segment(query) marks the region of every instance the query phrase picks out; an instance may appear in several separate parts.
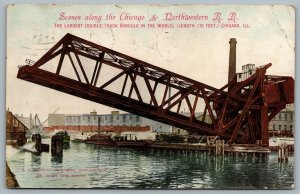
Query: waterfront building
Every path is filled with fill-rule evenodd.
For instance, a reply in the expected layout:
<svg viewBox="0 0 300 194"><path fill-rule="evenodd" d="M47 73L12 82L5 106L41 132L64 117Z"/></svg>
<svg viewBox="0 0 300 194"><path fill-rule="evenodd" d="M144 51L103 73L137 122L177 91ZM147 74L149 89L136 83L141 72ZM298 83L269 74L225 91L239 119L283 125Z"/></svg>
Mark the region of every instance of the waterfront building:
<svg viewBox="0 0 300 194"><path fill-rule="evenodd" d="M172 127L171 133L174 135L189 135L189 132L186 130L176 127Z"/></svg>
<svg viewBox="0 0 300 194"><path fill-rule="evenodd" d="M65 123L65 118L64 120L65 114L48 114L48 125L49 127L54 126L61 126L65 124L64 121Z"/></svg>
<svg viewBox="0 0 300 194"><path fill-rule="evenodd" d="M33 118L32 119L32 115L31 112L29 117L23 116L23 114L15 114L14 116L21 122L29 129L31 128L33 124L32 122Z"/></svg>
<svg viewBox="0 0 300 194"><path fill-rule="evenodd" d="M278 113L269 123L269 129L270 135L281 136L293 136L294 130L294 106L292 103L291 105L287 105L287 107Z"/></svg>
<svg viewBox="0 0 300 194"><path fill-rule="evenodd" d="M146 118L136 115L129 113L119 113L119 111L112 111L111 114L96 114L98 113L94 111L89 114L65 114L64 117L64 125L67 126L98 126L98 122L100 118L100 125L103 126L129 126L133 127L135 126L140 127L149 126L151 130L151 131L159 133L170 133L171 129L171 126L166 124L151 120L151 119Z"/></svg>
<svg viewBox="0 0 300 194"><path fill-rule="evenodd" d="M247 79L255 73L255 64L247 64L242 66L242 71L241 73L237 73L237 81L239 82L243 81Z"/></svg>

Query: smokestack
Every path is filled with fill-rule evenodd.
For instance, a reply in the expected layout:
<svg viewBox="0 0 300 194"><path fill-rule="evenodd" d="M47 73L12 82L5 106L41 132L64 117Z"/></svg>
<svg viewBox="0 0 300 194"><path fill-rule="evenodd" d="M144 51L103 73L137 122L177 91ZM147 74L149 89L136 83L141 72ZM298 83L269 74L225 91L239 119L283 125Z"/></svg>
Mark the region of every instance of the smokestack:
<svg viewBox="0 0 300 194"><path fill-rule="evenodd" d="M237 42L235 38L231 38L229 42L230 46L229 61L229 67L228 78L228 82L229 82L235 77L236 73L236 46Z"/></svg>

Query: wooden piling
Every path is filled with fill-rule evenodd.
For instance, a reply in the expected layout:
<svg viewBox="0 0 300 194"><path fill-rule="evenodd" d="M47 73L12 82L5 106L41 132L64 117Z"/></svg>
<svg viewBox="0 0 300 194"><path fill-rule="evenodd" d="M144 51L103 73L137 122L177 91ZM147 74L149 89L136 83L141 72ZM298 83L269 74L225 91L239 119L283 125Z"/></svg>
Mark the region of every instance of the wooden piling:
<svg viewBox="0 0 300 194"><path fill-rule="evenodd" d="M222 154L224 157L225 145L225 140L222 140Z"/></svg>
<svg viewBox="0 0 300 194"><path fill-rule="evenodd" d="M288 162L288 149L287 145L283 144L284 145L279 146L278 151L278 162Z"/></svg>
<svg viewBox="0 0 300 194"><path fill-rule="evenodd" d="M284 148L285 149L284 154L285 152L285 162L288 162L288 156L289 150L286 144Z"/></svg>
<svg viewBox="0 0 300 194"><path fill-rule="evenodd" d="M224 153L224 149L223 142L221 140L217 139L215 142L215 154L216 156L221 155L225 154Z"/></svg>
<svg viewBox="0 0 300 194"><path fill-rule="evenodd" d="M35 143L35 148L37 152L37 153L41 153L42 151L42 138L40 134L33 134L31 139L33 140L31 141Z"/></svg>
<svg viewBox="0 0 300 194"><path fill-rule="evenodd" d="M52 156L61 157L63 156L63 136L59 135L54 135L53 137L52 135L51 142L51 154Z"/></svg>

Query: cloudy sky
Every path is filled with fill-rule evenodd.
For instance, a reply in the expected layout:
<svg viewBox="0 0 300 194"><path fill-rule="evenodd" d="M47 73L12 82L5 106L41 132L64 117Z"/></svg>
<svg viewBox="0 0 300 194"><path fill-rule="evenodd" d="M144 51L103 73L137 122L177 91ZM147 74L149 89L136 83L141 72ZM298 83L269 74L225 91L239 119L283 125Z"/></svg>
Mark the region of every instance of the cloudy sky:
<svg viewBox="0 0 300 194"><path fill-rule="evenodd" d="M108 113L114 109L57 91L18 79L16 77L19 65L24 65L26 59L37 60L60 39L68 32L101 45L136 58L218 88L226 84L228 70L229 38L237 38L237 71L241 71L241 66L250 63L260 66L269 63L274 65L268 70L268 74L290 76L294 76L295 55L294 51L295 39L295 12L292 6L266 6L262 5L242 6L200 5L170 6L154 5L150 6L100 5L16 5L8 7L7 40L7 69L6 106L14 113L26 115L38 113L42 120L46 120L48 114L59 108L58 113L88 113L94 109L99 113ZM163 28L112 28L55 28L54 24L96 24L113 23L117 24L124 23L133 24L152 23L148 21L153 15L157 17L156 21L151 22L156 25L160 23L189 24L218 24L212 20L216 12L220 12L223 25L228 23L228 15L232 12L236 13L236 24L240 25L247 24L250 28ZM206 21L163 21L165 13L208 16ZM145 16L144 21L120 21L119 15L125 12L131 16ZM60 15L63 11L65 16L80 16L82 20L59 20ZM102 21L85 21L84 17L91 16L102 16ZM114 21L103 20L108 13L117 16Z"/></svg>

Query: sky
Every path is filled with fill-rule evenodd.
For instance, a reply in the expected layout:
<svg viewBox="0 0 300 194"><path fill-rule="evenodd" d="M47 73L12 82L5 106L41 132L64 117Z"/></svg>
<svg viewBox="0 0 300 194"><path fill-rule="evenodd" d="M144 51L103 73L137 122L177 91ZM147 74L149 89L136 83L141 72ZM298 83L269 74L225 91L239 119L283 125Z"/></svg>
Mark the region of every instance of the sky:
<svg viewBox="0 0 300 194"><path fill-rule="evenodd" d="M22 114L26 116L37 113L42 121L46 119L48 114L59 108L58 113L72 114L76 113L81 114L95 110L99 113L109 113L115 109L25 81L16 78L19 65L24 65L27 58L36 61L67 33L70 33L109 48L147 62L156 66L169 70L214 87L220 88L227 83L228 74L229 38L237 38L237 72L241 71L241 66L250 63L258 66L272 63L272 67L268 69L267 74L289 76L294 77L295 65L295 11L293 7L281 5L185 5L178 6L156 5L10 5L7 12L7 60L6 69L7 73L6 106L15 114ZM221 24L228 24L228 17L231 12L236 14L236 24L242 25L246 24L249 28L122 28L55 28L55 24L96 24L113 23L140 24L144 23L161 24L199 24L219 24L212 21L216 13L221 13ZM209 16L207 21L164 21L165 13ZM123 13L132 16L146 16L144 21L120 21L119 16ZM82 20L59 20L61 13L65 16L81 16ZM84 20L85 16L102 16L102 20ZM116 16L115 21L108 21L104 19L108 13ZM148 21L153 15L157 16L156 21Z"/></svg>

